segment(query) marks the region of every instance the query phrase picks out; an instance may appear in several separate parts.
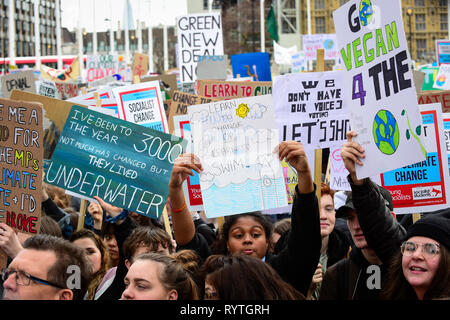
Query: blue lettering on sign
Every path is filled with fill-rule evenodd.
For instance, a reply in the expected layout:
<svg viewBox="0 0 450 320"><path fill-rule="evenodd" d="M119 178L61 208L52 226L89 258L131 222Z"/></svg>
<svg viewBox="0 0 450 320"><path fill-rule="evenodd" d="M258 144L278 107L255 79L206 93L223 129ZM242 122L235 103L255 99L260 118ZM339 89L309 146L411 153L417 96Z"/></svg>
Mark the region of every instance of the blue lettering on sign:
<svg viewBox="0 0 450 320"><path fill-rule="evenodd" d="M430 124L434 124L434 118L433 114L424 114L423 116L422 114L422 119L423 125Z"/></svg>
<svg viewBox="0 0 450 320"><path fill-rule="evenodd" d="M446 130L450 130L450 121L444 121L444 129Z"/></svg>

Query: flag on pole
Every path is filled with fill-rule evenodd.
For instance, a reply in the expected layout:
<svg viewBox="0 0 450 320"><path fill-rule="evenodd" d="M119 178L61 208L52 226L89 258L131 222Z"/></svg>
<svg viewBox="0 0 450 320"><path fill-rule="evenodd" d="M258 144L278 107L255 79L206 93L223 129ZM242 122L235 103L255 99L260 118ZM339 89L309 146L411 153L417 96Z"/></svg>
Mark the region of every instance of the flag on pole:
<svg viewBox="0 0 450 320"><path fill-rule="evenodd" d="M277 42L278 42L279 39L278 34L277 22L274 11L273 7L272 5L267 16L266 21L266 25L271 38Z"/></svg>

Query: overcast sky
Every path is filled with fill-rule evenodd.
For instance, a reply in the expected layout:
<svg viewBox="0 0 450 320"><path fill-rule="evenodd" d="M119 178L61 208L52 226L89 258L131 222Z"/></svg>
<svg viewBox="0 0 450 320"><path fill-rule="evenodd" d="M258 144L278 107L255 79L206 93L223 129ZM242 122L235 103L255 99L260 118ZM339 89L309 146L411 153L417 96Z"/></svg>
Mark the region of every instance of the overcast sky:
<svg viewBox="0 0 450 320"><path fill-rule="evenodd" d="M113 30L117 30L118 21L121 20L121 28L123 28L123 23L125 4L126 0L61 0L62 18L62 26L72 30L77 27L79 18L81 23L81 27L86 29L86 31L92 31L94 24L94 2L95 4L95 27L98 32L109 30L110 26L110 22L104 20L112 17L113 25ZM147 27L150 23L154 26L161 24L174 25L176 17L187 13L187 7L186 0L130 0L132 7L133 18L135 27L137 18L144 22ZM79 2L81 5L81 15L79 8Z"/></svg>

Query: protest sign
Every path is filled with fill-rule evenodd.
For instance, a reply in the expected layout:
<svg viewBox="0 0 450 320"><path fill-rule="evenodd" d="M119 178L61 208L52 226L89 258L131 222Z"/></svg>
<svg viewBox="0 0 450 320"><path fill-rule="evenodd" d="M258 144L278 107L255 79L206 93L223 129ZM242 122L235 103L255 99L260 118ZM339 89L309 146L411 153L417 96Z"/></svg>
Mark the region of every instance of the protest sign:
<svg viewBox="0 0 450 320"><path fill-rule="evenodd" d="M450 65L448 64L441 64L437 75L435 81L433 85L433 89L448 90L450 90Z"/></svg>
<svg viewBox="0 0 450 320"><path fill-rule="evenodd" d="M444 128L445 140L446 149L449 165L449 175L450 173L450 113L443 113Z"/></svg>
<svg viewBox="0 0 450 320"><path fill-rule="evenodd" d="M356 176L360 179L421 161L426 159L426 152L421 140L421 122L410 62L408 58L408 47L403 27L402 15L399 1L380 0L362 1L351 0L336 10L333 14L339 48L345 68L345 83L351 86L351 90L345 90L344 95L348 103L351 128L359 134L353 139L365 150L366 157L362 159L363 165L356 167Z"/></svg>
<svg viewBox="0 0 450 320"><path fill-rule="evenodd" d="M197 172L193 171L193 176L189 176L183 183L182 187L186 198L187 205L191 211L198 211L203 210L203 202L201 192L201 188L200 184L199 175ZM184 115L174 116L173 119L175 129L174 130L174 135L183 138L187 140L186 153L192 153L192 143L191 128L189 120L189 116L186 114Z"/></svg>
<svg viewBox="0 0 450 320"><path fill-rule="evenodd" d="M423 67L419 70L425 73L424 81L423 79L422 91L433 91L438 90L440 89L433 88L439 69L439 67L427 66L428 67Z"/></svg>
<svg viewBox="0 0 450 320"><path fill-rule="evenodd" d="M39 81L39 85L38 94L41 95L48 97L55 98L57 98L57 90L55 82L48 80L41 80L43 81Z"/></svg>
<svg viewBox="0 0 450 320"><path fill-rule="evenodd" d="M438 64L438 66L441 66L441 64L449 64L450 62L450 40L436 40L436 60Z"/></svg>
<svg viewBox="0 0 450 320"><path fill-rule="evenodd" d="M207 98L205 97L193 95L179 91L175 91L172 99L170 103L169 111L168 124L170 133L174 133L174 126L173 117L179 115L183 115L187 114L187 107L191 105L195 105L208 103L212 101L218 101L218 99Z"/></svg>
<svg viewBox="0 0 450 320"><path fill-rule="evenodd" d="M169 132L163 101L159 87L159 83L157 81L153 81L112 89L118 105L119 118L160 131L167 133Z"/></svg>
<svg viewBox="0 0 450 320"><path fill-rule="evenodd" d="M302 35L303 47L306 62L307 61L317 60L317 49L324 49L324 60L337 60L339 57L339 51L337 43L337 38L336 34L312 34L310 35Z"/></svg>
<svg viewBox="0 0 450 320"><path fill-rule="evenodd" d="M143 82L158 81L160 85L160 89L164 96L164 100L168 100L172 98L173 97L173 93L177 90L177 82L176 75L172 74L168 75L169 74L162 74L164 75L154 76L149 76L141 77L140 80L141 84Z"/></svg>
<svg viewBox="0 0 450 320"><path fill-rule="evenodd" d="M78 86L76 83L62 82L55 82L55 85L57 89L59 99L66 100L70 98L76 97L78 94Z"/></svg>
<svg viewBox="0 0 450 320"><path fill-rule="evenodd" d="M80 71L79 60L77 56L73 61L69 68L63 70L59 70L52 68L46 66L42 64L40 65L41 77L44 79L52 81L58 81L62 82L71 81L76 81L80 75Z"/></svg>
<svg viewBox="0 0 450 320"><path fill-rule="evenodd" d="M292 55L296 53L298 51L296 45L289 48L287 48L283 47L276 43L276 41L273 41L274 53L274 59L275 63L280 64L286 64L291 65L292 63Z"/></svg>
<svg viewBox="0 0 450 320"><path fill-rule="evenodd" d="M149 56L135 51L134 56L132 70L132 75L133 79L136 76L140 77L147 74L149 66Z"/></svg>
<svg viewBox="0 0 450 320"><path fill-rule="evenodd" d="M86 67L87 73L86 72L87 81L91 82L123 72L127 69L126 62L123 56L119 56L116 54L102 54L98 55L87 55Z"/></svg>
<svg viewBox="0 0 450 320"><path fill-rule="evenodd" d="M442 112L450 112L450 91L426 91L418 95L418 102L419 104L423 104L440 103L442 106Z"/></svg>
<svg viewBox="0 0 450 320"><path fill-rule="evenodd" d="M227 55L223 55L221 56L209 56L199 57L197 68L197 79L200 80L204 79L206 80L211 79L220 80L224 80L227 78L227 74L228 60Z"/></svg>
<svg viewBox="0 0 450 320"><path fill-rule="evenodd" d="M28 71L23 71L12 74L5 75L1 76L1 86L3 97L10 98L11 93L13 89L29 92L36 93L35 79L34 74L32 70L26 70Z"/></svg>
<svg viewBox="0 0 450 320"><path fill-rule="evenodd" d="M297 52L292 55L292 59L291 70L292 73L299 73L305 70L305 59L304 52Z"/></svg>
<svg viewBox="0 0 450 320"><path fill-rule="evenodd" d="M206 215L211 218L240 213L286 206L287 200L286 187L282 170L281 163L273 151L279 142L278 134L276 127L271 94L258 97L243 98L200 105L190 106L188 109L194 145L194 152L202 161L203 170L200 176L200 181L204 207Z"/></svg>
<svg viewBox="0 0 450 320"><path fill-rule="evenodd" d="M245 77L249 76L252 77L254 81L272 81L270 65L269 54L265 52L256 52L254 53L246 53L234 55L231 56L231 63L233 71L233 76L236 78L240 76Z"/></svg>
<svg viewBox="0 0 450 320"><path fill-rule="evenodd" d="M346 108L347 102L343 94L344 89L343 72L339 71L321 72L295 74L290 74L278 76L274 79L273 90L274 105L278 130L282 141L292 140L299 141L306 147L313 149L320 149L339 144L346 140L346 132L350 130L348 113Z"/></svg>
<svg viewBox="0 0 450 320"><path fill-rule="evenodd" d="M237 81L220 81L202 80L198 81L199 86L198 91L198 95L210 98L214 98L225 99L247 97L265 95L272 93L272 81L257 82Z"/></svg>
<svg viewBox="0 0 450 320"><path fill-rule="evenodd" d="M0 221L7 224L15 230L34 235L39 233L41 208L43 164L43 113L41 104L5 99L0 99L0 161L1 165L0 176Z"/></svg>
<svg viewBox="0 0 450 320"><path fill-rule="evenodd" d="M427 156L426 160L391 171L382 173L380 177L382 186L388 190L392 195L395 214L405 214L426 212L433 211L449 207L449 203L448 188L449 184L448 161L443 128L444 124L442 116L441 105L435 104L420 105L420 112L422 116L424 143L427 150Z"/></svg>
<svg viewBox="0 0 450 320"><path fill-rule="evenodd" d="M125 121L84 108L77 106L73 106L69 115L45 176L46 182L88 198L99 197L108 203L150 217L157 218L161 215L169 192L168 185L174 161L185 149L186 143L183 139Z"/></svg>
<svg viewBox="0 0 450 320"><path fill-rule="evenodd" d="M335 190L351 191L350 185L347 179L349 172L345 167L344 162L341 156L341 150L342 146L335 147L330 147L330 189Z"/></svg>
<svg viewBox="0 0 450 320"><path fill-rule="evenodd" d="M420 71L414 70L412 70L413 74L414 84L415 84L416 92L417 94L421 93L423 84L425 77L425 73Z"/></svg>
<svg viewBox="0 0 450 320"><path fill-rule="evenodd" d="M179 55L180 83L190 83L195 82L197 73L196 68L199 57L207 56L224 55L222 29L222 19L220 11L219 13L206 13L185 15L177 18L178 49Z"/></svg>
<svg viewBox="0 0 450 320"><path fill-rule="evenodd" d="M40 95L17 90L13 90L11 97L12 100L21 101L37 102L43 104L43 126L44 134L43 138L44 156L45 159L50 159L63 128L73 103ZM83 103L82 107L86 107Z"/></svg>

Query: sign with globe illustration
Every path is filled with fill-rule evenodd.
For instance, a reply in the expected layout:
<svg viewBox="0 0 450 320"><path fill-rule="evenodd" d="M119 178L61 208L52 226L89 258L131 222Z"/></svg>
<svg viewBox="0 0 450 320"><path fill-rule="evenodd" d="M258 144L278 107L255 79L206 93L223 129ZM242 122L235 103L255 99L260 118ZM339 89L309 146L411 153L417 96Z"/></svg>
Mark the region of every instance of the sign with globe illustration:
<svg viewBox="0 0 450 320"><path fill-rule="evenodd" d="M359 8L360 16L361 25L366 26L370 24L372 19L373 11L372 5L370 0L362 0L360 3L360 10Z"/></svg>
<svg viewBox="0 0 450 320"><path fill-rule="evenodd" d="M386 110L380 110L376 115L374 119L373 126L373 135L375 143L380 151L385 154L388 155L394 154L397 149L399 144L399 130L397 122L392 113Z"/></svg>

